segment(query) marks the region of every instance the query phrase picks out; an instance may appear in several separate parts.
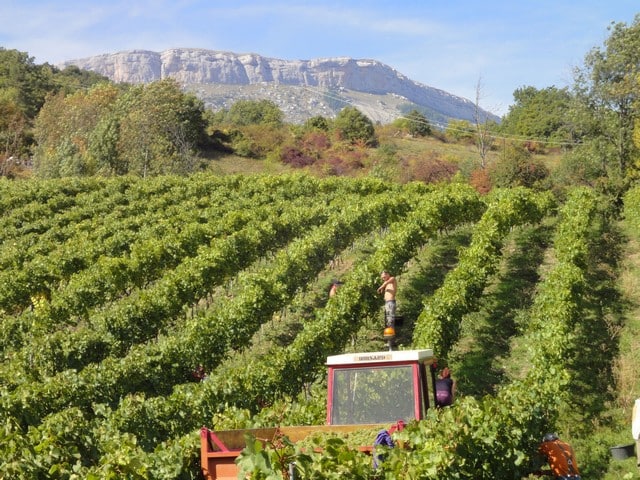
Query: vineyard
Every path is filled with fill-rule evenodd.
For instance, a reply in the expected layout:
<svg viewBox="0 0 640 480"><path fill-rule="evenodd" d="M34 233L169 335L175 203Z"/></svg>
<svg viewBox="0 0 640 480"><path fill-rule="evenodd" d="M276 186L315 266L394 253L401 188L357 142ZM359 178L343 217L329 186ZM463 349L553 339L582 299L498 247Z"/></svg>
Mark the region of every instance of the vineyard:
<svg viewBox="0 0 640 480"><path fill-rule="evenodd" d="M0 418L0 479L200 479L198 430L202 425L220 429L324 423L326 356L346 351L382 350L382 296L375 294L383 268L395 273L399 286L398 305L402 318L396 348L432 348L439 360L453 369L460 395L453 407L435 411L396 434L409 448L390 450L380 470L373 471L370 458L339 437L314 439L322 453L292 445L253 446L240 456L240 466L255 478L285 478L289 463L295 462L302 478L527 478L537 467L534 453L544 433L557 430L574 445L585 478L604 478L611 470L608 446L629 440L621 402L615 389L615 364L621 351L622 303L615 289L616 265L626 241L619 231L620 218L631 230L640 228L640 188L627 192L622 209L585 187L572 188L560 198L523 188L496 190L483 197L467 185L390 184L374 179L318 179L303 175L201 176L0 182ZM343 282L336 297L328 298L329 285L336 278ZM202 382L194 374L200 365L208 375Z"/></svg>

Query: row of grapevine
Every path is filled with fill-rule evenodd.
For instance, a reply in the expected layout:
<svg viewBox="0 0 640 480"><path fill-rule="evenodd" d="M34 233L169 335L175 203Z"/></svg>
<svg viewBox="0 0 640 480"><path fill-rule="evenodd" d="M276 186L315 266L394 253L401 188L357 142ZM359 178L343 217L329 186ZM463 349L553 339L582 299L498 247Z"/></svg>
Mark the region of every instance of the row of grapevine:
<svg viewBox="0 0 640 480"><path fill-rule="evenodd" d="M398 195L381 197L359 209L354 209L352 197L342 198L343 208L328 222L306 236L288 245L281 255L277 256L273 263L248 276L238 297L229 302L225 300L205 316L198 316L181 331L148 344L133 348L129 354L121 359L111 357L98 364L91 365L80 372L66 371L38 382L25 383L10 394L4 403L10 415L30 423L48 413L70 405L89 407L95 401L110 402L131 391L162 392L186 378L199 361L211 367L221 359L228 348L238 348L262 322L271 317L274 311L284 305L299 286L312 279L336 253L350 243L356 235L367 232L406 210L409 204ZM127 321L123 327L136 327Z"/></svg>
<svg viewBox="0 0 640 480"><path fill-rule="evenodd" d="M191 224L181 221L187 215L203 218L201 211L188 210L186 214L169 217L179 228L179 239L165 228L165 237L161 242L153 238L160 232L154 227L138 234L139 241L128 246L130 253L121 257L103 256L91 267L72 276L63 288L52 291L50 302L43 299L36 304L35 312L28 311L21 316L8 317L2 324L2 346L19 346L25 334L35 335L30 326L35 325L41 334L50 333L49 325L62 323L72 325L69 321L70 315L84 315L92 306L112 303L120 295L132 296L131 287L141 287L144 283L153 279L154 271L162 269L164 262L158 260L176 263L191 255L200 242L207 242L210 237L234 233L244 225L247 234L236 239L226 237L219 246L214 245L200 255L200 260L191 265L190 269L196 271L199 263L203 264L200 268L205 269L213 257L219 263L225 256L229 256L229 270L242 251L242 261L246 264L252 260L251 252L263 254L269 250L268 243L255 244L256 236L253 230L267 232L278 242L283 243L295 233L287 231L286 218L295 223L299 221L282 215L283 209L293 210L297 202L307 206L312 195L316 203L323 197L327 203L335 196L353 189L380 191L380 186L370 182L339 185L340 189L327 190L328 195L314 195L321 186L307 182L297 181L278 185L268 182L258 188L251 182L245 182L245 186L237 186L236 190L251 190L251 195L234 199L235 195L223 189L220 195L227 198L223 208L207 209L206 225L196 222ZM74 357L72 352L60 352L60 342L65 345L86 345L85 352L93 343L61 331L58 335L46 339L47 345L32 346L31 351L47 352L48 358ZM120 317L119 311L141 310L144 315L158 317L162 312L150 312L132 306L140 303L139 296L143 295L147 304L153 301L153 296L162 289L155 286L155 291L134 293L137 299L129 299L120 307L115 304L99 314L103 318ZM296 201L268 202L282 189L288 185L290 189L278 195L284 199L295 199L291 191L299 191ZM239 210L217 219L218 215L235 207ZM34 357L24 356L29 362L29 370L33 373ZM39 289L43 283L35 282L32 275L26 275ZM264 225L256 227L258 221L264 213ZM183 210L192 206L180 201ZM179 272L172 277L179 279L185 275ZM269 222L269 216L281 219ZM82 250L96 250L85 246ZM271 202L270 207L259 207ZM51 265L60 264L52 260ZM213 203L223 203L218 199ZM114 223L114 228L122 224ZM157 222L149 221L153 226Z"/></svg>
<svg viewBox="0 0 640 480"><path fill-rule="evenodd" d="M399 223L396 229L395 233L387 235L389 237L385 244L379 246L378 251L378 258L373 260L373 265L365 268L367 272L367 278L362 277L362 273L354 276L354 281L346 283L358 284L364 280L367 285L366 289L363 284L361 289L356 288L352 295L354 303L351 308L359 308L360 298L363 292L370 290L371 286L371 282L375 280L383 263L390 268L400 268L407 260L411 258L411 252L415 250L424 240L424 235L434 235L445 226L449 224L454 219L459 218L463 218L467 221L471 220L479 211L481 204L476 195L474 200L475 206L468 200L464 200L465 194L467 198L470 192L466 192L457 203L452 199L437 201L435 195L425 202L420 212L413 215L413 223L416 223L416 219L423 219L418 223L419 227L403 228L402 226L404 222ZM39 431L43 438L48 436L52 426L59 423L57 420L66 419L65 435L76 436L80 433L67 433L70 431L76 431L75 427L82 431L92 425L94 420L85 419L80 420L78 416L73 415L74 409L63 410L66 414L62 413L56 414L45 420L40 427L30 432ZM378 203L383 207L378 209L379 213L379 217L385 221L392 220L394 216L394 212L398 208L393 208L389 202L397 202L397 195L392 195L381 198ZM349 313L344 313L338 321L353 323L352 328L357 328L358 321L353 322L353 316L359 316L356 310ZM207 382L200 384L194 384L195 388L203 393L197 395L201 400L203 395L207 395L206 391L203 387L215 385L215 382ZM329 231L326 231L318 235L319 242L323 237L323 241L327 247L331 244L327 242L327 235L331 240L331 242L335 242L335 235L331 235ZM287 268L283 266L280 272L281 276L286 278L295 273L295 269ZM318 339L315 333L309 331L309 337L321 343L327 339L326 336ZM379 305L379 300L372 301L367 298L367 302L371 304L369 308L377 309ZM361 214L363 220L372 217L371 211L363 211ZM114 419L119 418L123 412L127 418L126 408L122 408L113 417ZM342 340L340 341L343 345L349 337L348 330L341 335ZM203 341L203 347L206 352L207 344L211 346L211 339L205 337ZM149 377L149 369L147 368L141 372L141 376ZM108 365L103 362L100 364L104 370L110 370ZM180 423L181 416L174 418L173 423ZM136 358L144 363L146 355ZM299 279L291 282L292 286L299 284ZM309 248L310 254L315 250L317 256L317 248ZM170 404L176 400L172 397L166 404ZM144 403L146 410L146 405L150 405L151 398ZM328 258L335 254L335 250L329 253ZM326 319L332 318L334 316L328 313ZM308 259L298 264L303 266L308 260ZM134 376L127 375L126 379L135 378ZM322 364L323 358L318 361L318 365ZM31 402L25 402L25 406L31 405ZM79 387L73 383L68 386L74 385L74 389ZM314 322L317 326L321 328L321 326L318 322ZM190 387L186 386L176 390L185 389ZM346 290L341 296L347 296ZM126 437L123 441L123 445L126 444ZM327 332L327 336L331 337L330 332ZM55 435L56 439L60 439L58 435ZM84 378L88 384L89 379ZM157 397L160 402L162 397ZM346 223L352 223L351 219ZM156 435L160 434L162 432L157 432ZM365 230L370 230L369 226ZM375 270L375 275L371 272ZM62 381L64 379L60 378L58 380ZM54 385L49 385L50 389ZM292 247L291 252L295 251ZM326 347L331 348L330 344ZM125 406L128 402L123 403ZM287 378L284 374L283 378ZM145 441L141 439L140 442Z"/></svg>
<svg viewBox="0 0 640 480"><path fill-rule="evenodd" d="M558 412L566 398L566 388L569 378L568 369L580 351L571 333L580 319L580 308L585 279L584 265L578 260L587 255L592 241L598 235L593 231L596 209L596 196L588 189L575 189L560 213L560 222L554 235L554 246L557 263L542 282L529 314L530 319L521 339L528 346L530 367L522 377L502 387L494 398L490 396L478 401L468 396L452 408L432 416L425 421L411 427L398 436L411 443L410 451L391 451L389 462L385 463L386 478L400 478L396 475L418 474L422 478L517 478L528 474L532 467L530 461L540 439L546 431L553 431Z"/></svg>
<svg viewBox="0 0 640 480"><path fill-rule="evenodd" d="M4 265L0 279L6 287L0 295L0 308L10 312L29 304L30 296L37 294L44 294L48 297L50 291L55 290L57 284L77 272L89 266L102 255L123 255L128 253L131 245L142 236L159 236L171 226L166 220L182 211L178 210L171 212L169 204L183 199L175 198L171 191L163 196L153 197L154 201L130 203L125 194L120 194L125 204L114 209L110 199L105 198L85 207L92 216L83 221L66 224L60 228L52 227L44 235L34 234L35 239L28 235L24 235L16 242L7 242L11 246L3 251L12 263ZM54 220L66 215L53 216Z"/></svg>
<svg viewBox="0 0 640 480"><path fill-rule="evenodd" d="M430 411L427 420L411 425L396 437L409 448L391 450L381 469L375 473L375 478L518 478L531 472L530 456L545 431L554 429L554 421L566 397L565 388L569 379L568 369L580 350L571 334L580 318L581 297L584 285L584 261L595 235L593 230L596 207L596 197L588 190L579 189L573 192L561 213L561 221L553 238L558 263L543 282L530 313L531 318L522 339L530 348L530 368L523 378L503 387L496 396L483 399L465 398L452 408L441 411ZM370 459L355 452L346 450L345 443L317 444L325 452L321 455L304 455L281 452L271 458L294 461L302 474L319 471L318 465L322 465L323 476L313 478L339 478L343 461L349 461L350 478L371 478ZM246 455L263 456L263 451L249 451ZM247 465L260 465L258 457L253 461L247 461Z"/></svg>
<svg viewBox="0 0 640 480"><path fill-rule="evenodd" d="M24 206L22 210L34 210L28 213L18 209L0 220L4 226L3 247L0 251L0 257L3 266L10 265L19 265L38 254L46 254L50 248L55 248L58 242L63 242L80 232L93 230L102 223L105 217L122 219L149 211L153 211L153 207L166 202L172 196L187 195L187 191L174 181L164 182L157 181L147 184L136 184L126 180L117 181L112 180L99 189L93 189L74 198L75 202L69 209L47 210L35 201ZM152 201L147 203L138 200L146 195ZM172 185L177 187L176 192L171 189ZM65 195L62 190L59 195Z"/></svg>
<svg viewBox="0 0 640 480"><path fill-rule="evenodd" d="M203 265L245 261L217 282L198 289L190 282L175 282L192 299L181 304L172 317L160 309L155 317L142 314L111 323L111 314L130 300L96 296L85 310L69 310L56 319L48 314L54 305L63 313L65 289L73 282L64 283L38 311L0 318L25 319L21 340L24 350L7 350L21 365L5 358L0 406L0 455L0 478L198 478L198 427L203 424L258 426L262 422L283 421L284 410L292 421L322 421L316 410L325 400L314 395L312 413L284 404L323 376L325 356L343 351L366 319L379 315L382 301L374 292L381 268L401 273L427 240L458 224L477 221L470 246L461 252L459 264L446 276L443 285L425 305L439 305L440 315L421 315L414 333L414 341L437 344L440 357L457 341L463 314L474 309L488 280L496 271L505 236L514 225L537 222L552 209L548 197L521 189L500 193L486 205L474 191L460 185L427 189L416 185L394 188L372 181L343 184L335 179L314 184L281 181L265 204L276 205L285 195L291 208L305 192L324 205L307 209L315 212L317 224L294 241L295 233L281 239L283 250L267 254L265 249L243 249L247 241L255 239L246 227L244 240L229 243L236 248L205 259ZM545 274L518 341L528 346L530 368L490 397L460 399L452 409L428 412L428 418L398 434L408 448L390 451L381 469L373 473L370 458L338 442L319 445L325 454L297 451L293 445L269 457L275 462L296 461L300 473L315 478L511 478L528 474L530 455L544 430L553 428L560 412L570 403L564 390L571 380L571 363L581 355L574 329L580 317L597 201L589 189L574 190L560 212L554 239L555 267ZM351 266L338 295L308 319L286 345L274 345L257 356L240 355L258 330L302 291L319 287L314 283L329 261L359 238L378 231L370 252ZM128 295L134 299L146 291L170 298L159 285L203 253L200 246L196 255L178 254L176 267L158 267L155 276L134 284ZM28 378L29 356L47 373L47 363L61 361L55 370L76 365L82 370L65 370L36 382ZM260 225L264 235L276 221L266 209L255 220L246 218L235 226ZM268 191L274 180L266 177L243 185L241 196ZM249 470L272 454L248 449L241 460ZM61 318L84 334L70 334L74 344L63 345L65 328L56 333ZM189 382L189 374L199 362L210 372L206 382ZM25 339L41 338L40 349L54 348L37 359L37 346L28 354ZM217 287L215 296L186 316L184 312ZM107 347L90 361L85 356L99 344ZM76 278L91 278L91 268L75 272ZM231 225L225 238L236 238L240 231ZM38 330L59 339L48 345ZM450 288L450 305L438 300ZM40 327L26 324L27 319L40 321ZM10 379L11 371L19 373L24 379ZM92 329L83 327L102 318ZM236 178L238 190L245 179ZM167 237L167 248L176 241ZM344 195L343 202L330 201Z"/></svg>
<svg viewBox="0 0 640 480"><path fill-rule="evenodd" d="M326 219L326 207L296 207L296 203L289 203L290 211L283 215L280 209L267 208L256 211L251 221L241 229L211 243L209 247L200 249L198 256L186 258L176 269L164 273L163 277L145 289L137 289L117 301L103 305L101 309L84 320L80 328L76 327L71 331L62 328L53 334L48 334L51 326L56 326L54 312L43 306L40 311L26 317L27 321L34 319L39 331L29 330L30 335L39 333L16 355L13 367L21 365L23 370L36 379L42 375L50 375L65 368L78 368L109 355L124 351L132 345L156 335L161 327L181 313L185 305L190 305L261 255L281 245L306 229ZM109 276L103 276L103 280L110 280ZM124 272L119 272L123 278Z"/></svg>
<svg viewBox="0 0 640 480"><path fill-rule="evenodd" d="M140 240L155 238L172 233L187 223L217 223L220 217L233 209L242 211L269 203L274 192L264 191L249 195L244 192L241 183L237 189L230 189L220 182L212 182L219 187L204 196L194 199L192 195L195 189L175 188L169 189L163 188L161 196L155 192L162 186L148 192L150 196L146 201L131 201L129 191L119 194L124 205L120 208L112 209L112 200L106 197L83 206L93 215L84 221L70 223L64 222L64 229L50 228L45 235L37 235L31 248L29 235L22 236L18 242L9 242L8 256L15 264L6 266L0 274L0 280L6 286L0 293L0 308L10 312L16 306L28 305L31 295L44 293L47 298L57 284L80 270L89 266L100 256L129 255L137 252L144 256L146 245L139 245ZM309 185L299 198L312 196L316 189ZM53 219L66 218L69 212L65 211Z"/></svg>
<svg viewBox="0 0 640 480"><path fill-rule="evenodd" d="M489 278L495 273L499 263L504 240L511 228L526 223L538 224L545 215L549 214L554 205L550 195L534 193L523 188L515 188L497 191L483 216L474 229L471 245L461 253L458 264L454 270L447 275L445 283L426 304L417 321L414 332L414 345L432 348L442 357L447 357L451 346L457 341L460 330L460 323L464 314L475 309Z"/></svg>
<svg viewBox="0 0 640 480"><path fill-rule="evenodd" d="M47 217L41 220L59 220L64 226L60 229L52 228L43 235L23 235L14 241L3 241L0 248L0 263L3 270L21 266L28 259L53 256L59 257L58 264L68 263L73 267L75 255L81 254L87 245L83 243L82 248L73 248L80 239L100 245L107 243L110 235L128 235L124 239L115 238L109 251L127 253L132 239L137 239L136 232L147 224L151 227L160 222L163 229L172 224L172 215L181 215L180 222L185 219L184 214L188 214L200 223L208 223L233 206L238 201L264 204L304 197L314 198L314 194L356 193L360 195L387 192L389 187L372 179L363 180L351 183L337 180L322 183L303 177L269 177L248 181L233 177L225 177L225 182L209 177L195 176L168 189L166 185L174 185L177 181L157 180L150 185L158 185L151 189L144 181L134 189L129 187L129 181L113 180L82 204L83 211L79 219L74 210L62 212L51 219ZM113 197L120 198L121 208L114 204ZM53 248L62 250L57 254L51 255ZM247 204L244 208L248 209L255 205ZM133 220L129 224L122 224L129 219ZM59 264L57 269L66 270ZM81 235L76 242L75 235ZM148 219L143 215L151 215Z"/></svg>
<svg viewBox="0 0 640 480"><path fill-rule="evenodd" d="M104 180L92 179L78 179L61 181L41 182L28 182L28 185L23 182L8 182L3 178L0 184L1 189L0 204L0 239L5 240L16 237L25 233L21 230L24 225L36 220L49 218L59 211L64 210L77 202L77 197L89 196L94 192L104 189Z"/></svg>
<svg viewBox="0 0 640 480"><path fill-rule="evenodd" d="M303 329L287 348L275 347L258 358L248 358L246 363L231 371L226 368L214 371L205 383L177 387L169 397L146 398L142 409L138 398L123 402L114 414L122 428L143 438L150 434L159 439L186 433L189 428L195 428L216 412L221 412L232 406L252 409L272 403L282 396L297 394L307 382L313 381L322 370L327 355L342 351L353 333L360 327L362 320L380 310L380 299L365 292L374 292L379 273L384 268L392 268L398 272L422 244L444 227L477 220L483 206L476 194L462 187L427 195L406 220L394 223L375 247L375 251L364 263L356 265L345 277L338 295L330 300L324 309L319 310L316 318L304 325Z"/></svg>

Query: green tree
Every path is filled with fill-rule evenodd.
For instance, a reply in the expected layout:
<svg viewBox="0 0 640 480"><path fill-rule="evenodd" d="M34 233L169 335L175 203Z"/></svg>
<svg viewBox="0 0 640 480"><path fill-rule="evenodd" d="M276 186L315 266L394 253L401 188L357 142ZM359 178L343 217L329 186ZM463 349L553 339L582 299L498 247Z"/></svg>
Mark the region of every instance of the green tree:
<svg viewBox="0 0 640 480"><path fill-rule="evenodd" d="M226 117L227 122L237 126L257 125L282 126L283 122L284 114L274 102L265 99L260 101L248 100L238 100L231 106Z"/></svg>
<svg viewBox="0 0 640 480"><path fill-rule="evenodd" d="M329 131L330 123L325 117L319 115L310 118L305 121L304 126L304 131L317 130L327 132Z"/></svg>
<svg viewBox="0 0 640 480"><path fill-rule="evenodd" d="M356 108L350 106L342 109L334 120L333 125L335 132L342 138L347 140L352 143L361 143L368 146L374 146L377 142L374 126L370 119Z"/></svg>
<svg viewBox="0 0 640 480"><path fill-rule="evenodd" d="M118 153L118 145L120 137L120 120L116 114L111 115L107 114L102 117L89 136L88 143L88 154L95 165L96 173L103 175L119 175L127 173L127 166Z"/></svg>
<svg viewBox="0 0 640 480"><path fill-rule="evenodd" d="M75 175L91 175L96 173L96 163L89 151L90 138L93 131L105 115L112 111L120 93L114 85L109 83L101 83L85 91L81 90L69 95L62 92L48 97L35 122L34 132L38 145L35 151L35 165L37 175L45 177ZM61 168L64 163L65 168Z"/></svg>
<svg viewBox="0 0 640 480"><path fill-rule="evenodd" d="M603 47L595 47L586 55L584 67L575 71L575 90L579 105L575 118L579 122L589 140L581 149L589 156L588 149L601 159L607 176L620 179L629 174L628 170L638 159L638 148L633 141L633 131L638 115L640 84L639 68L640 64L640 15L636 15L632 24L614 23L609 27L610 35L605 41Z"/></svg>
<svg viewBox="0 0 640 480"><path fill-rule="evenodd" d="M248 125L230 132L231 143L234 153L240 156L251 158L265 158L270 154L278 151L290 138L288 129L267 124L258 124L256 125Z"/></svg>
<svg viewBox="0 0 640 480"><path fill-rule="evenodd" d="M12 156L23 158L30 156L34 147L34 138L33 125L36 117L45 103L48 97L62 91L68 94L81 90L85 90L96 83L105 82L106 78L91 72L82 71L75 67L66 69L62 71L46 63L39 65L25 52L0 48L0 117L0 155L7 157Z"/></svg>
<svg viewBox="0 0 640 480"><path fill-rule="evenodd" d="M33 119L43 104L48 93L56 90L53 76L53 69L49 66L40 66L34 63L34 59L25 52L21 52L17 50L8 50L0 47L0 90L10 90L14 92L15 99L22 110L28 118Z"/></svg>
<svg viewBox="0 0 640 480"><path fill-rule="evenodd" d="M431 134L431 126L427 118L421 113L417 110L413 108L406 116L408 121L408 125L409 133L414 137L418 136L423 137Z"/></svg>
<svg viewBox="0 0 640 480"><path fill-rule="evenodd" d="M101 83L109 82L108 78L92 71L82 70L76 66L68 66L61 70L53 69L53 78L57 88L67 93L72 93L79 90L85 90ZM125 90L128 85L124 84L117 87Z"/></svg>
<svg viewBox="0 0 640 480"><path fill-rule="evenodd" d="M50 70L37 65L27 53L14 50L8 50L0 47L0 117L0 149L0 155L5 158L12 156L21 157L28 156L32 141L31 129L32 121L44 102L48 92L53 90L54 85Z"/></svg>
<svg viewBox="0 0 640 480"><path fill-rule="evenodd" d="M446 135L456 141L460 141L464 140L468 141L473 140L474 136L474 129L472 125L469 121L465 120L450 120L447 125L447 127L445 130Z"/></svg>
<svg viewBox="0 0 640 480"><path fill-rule="evenodd" d="M11 90L5 89L0 91L0 159L7 158L13 155L20 155L26 142L28 119Z"/></svg>
<svg viewBox="0 0 640 480"><path fill-rule="evenodd" d="M33 58L26 53L15 50L10 50L0 47L0 91L8 89L14 92L15 99L26 116L30 119L34 119L40 109L44 104L48 95L62 90L66 93L72 93L82 89L86 89L96 84L106 82L107 78L95 73L81 70L76 67L68 67L62 71L48 64L36 64Z"/></svg>
<svg viewBox="0 0 640 480"><path fill-rule="evenodd" d="M514 91L513 95L514 101L501 123L500 130L504 134L523 137L530 140L539 141L549 140L573 143L576 139L576 133L573 123L568 119L572 108L573 97L567 88L559 89L553 86L539 90L531 86L525 86Z"/></svg>
<svg viewBox="0 0 640 480"><path fill-rule="evenodd" d="M514 144L509 144L502 150L500 155L488 168L493 187L504 188L516 187L521 186L531 188L537 187L538 188L544 187L543 182L549 175L549 172L545 165L534 157L531 153L521 146Z"/></svg>
<svg viewBox="0 0 640 480"><path fill-rule="evenodd" d="M183 93L174 80L164 80L146 85L131 87L124 91L111 83L98 84L88 90L66 95L62 92L50 96L38 115L36 126L38 145L35 164L37 174L46 177L101 174L106 175L133 173L143 176L167 173L187 173L193 171L197 166L196 150L206 137L203 103L192 95Z"/></svg>
<svg viewBox="0 0 640 480"><path fill-rule="evenodd" d="M559 163L552 171L551 176L554 186L560 188L564 188L579 185L594 187L600 183L602 178L606 178L607 173L602 160L597 153L595 149L578 147L564 155Z"/></svg>
<svg viewBox="0 0 640 480"><path fill-rule="evenodd" d="M129 90L116 107L122 116L119 121L118 146L119 161L122 165L119 169L143 176L172 173L187 173L193 171L197 164L196 156L197 146L203 142L206 136L206 123L203 103L191 94L184 94L174 80L166 79L146 85L137 86Z"/></svg>

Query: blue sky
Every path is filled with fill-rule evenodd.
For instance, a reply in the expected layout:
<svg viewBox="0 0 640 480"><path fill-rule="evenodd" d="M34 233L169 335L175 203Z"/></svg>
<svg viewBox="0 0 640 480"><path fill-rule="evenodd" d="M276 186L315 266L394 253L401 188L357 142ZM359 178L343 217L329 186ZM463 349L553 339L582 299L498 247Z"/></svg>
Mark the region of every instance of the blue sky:
<svg viewBox="0 0 640 480"><path fill-rule="evenodd" d="M513 100L513 91L525 85L538 88L571 86L573 69L584 65L584 55L594 47L601 47L609 34L607 27L613 22L632 23L640 5L636 0L440 0L352 1L238 0L234 1L198 0L1 0L0 5L0 47L27 52L38 63L57 63L78 58L133 49L160 51L171 48L200 48L258 54L268 57L292 60L343 56L381 61L413 80L474 101L480 91L480 106L499 115L506 113Z"/></svg>

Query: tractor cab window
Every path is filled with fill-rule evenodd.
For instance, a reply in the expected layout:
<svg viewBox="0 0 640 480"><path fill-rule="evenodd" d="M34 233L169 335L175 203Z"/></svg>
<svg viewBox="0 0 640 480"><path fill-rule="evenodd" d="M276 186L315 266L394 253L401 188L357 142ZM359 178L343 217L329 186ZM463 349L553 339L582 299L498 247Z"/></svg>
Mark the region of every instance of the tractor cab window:
<svg viewBox="0 0 640 480"><path fill-rule="evenodd" d="M371 367L334 369L333 390L331 424L359 424L392 423L401 420L407 422L416 418L414 407L414 394L413 367L409 365L395 366Z"/></svg>

